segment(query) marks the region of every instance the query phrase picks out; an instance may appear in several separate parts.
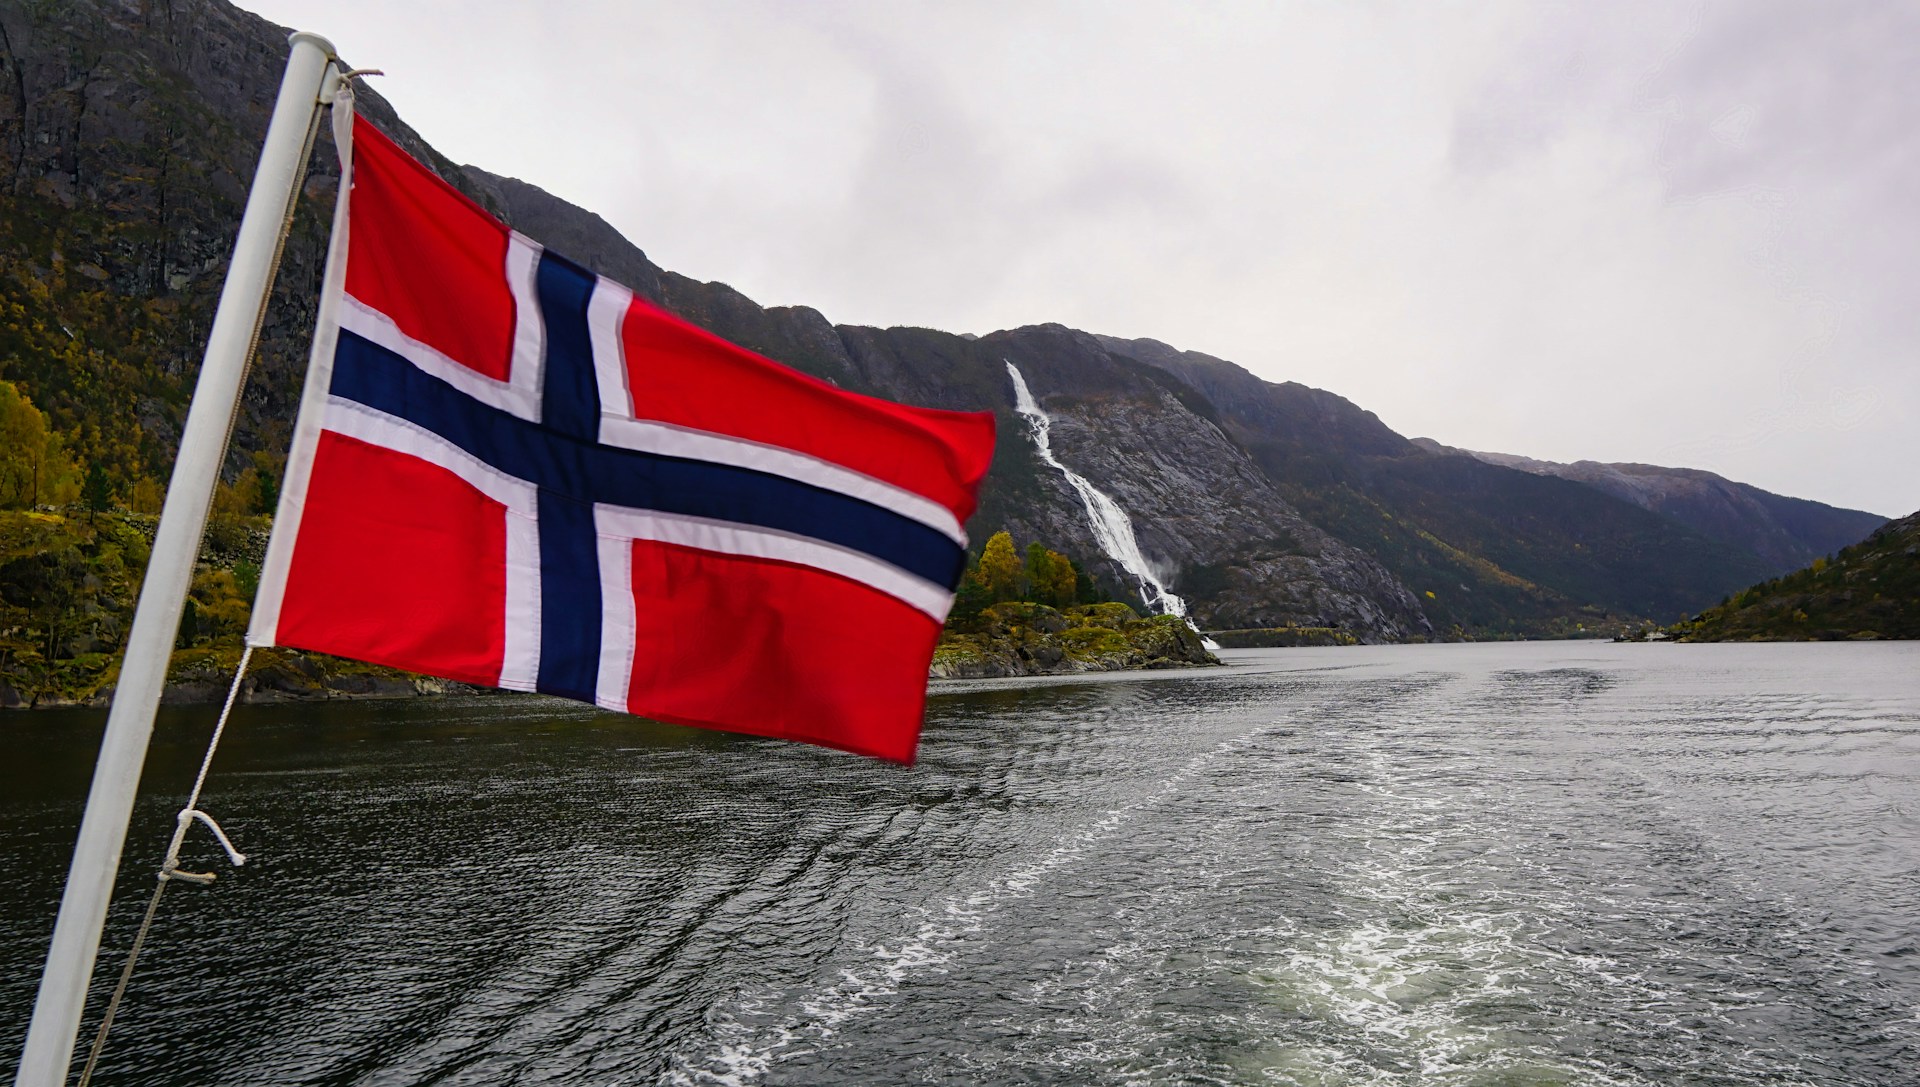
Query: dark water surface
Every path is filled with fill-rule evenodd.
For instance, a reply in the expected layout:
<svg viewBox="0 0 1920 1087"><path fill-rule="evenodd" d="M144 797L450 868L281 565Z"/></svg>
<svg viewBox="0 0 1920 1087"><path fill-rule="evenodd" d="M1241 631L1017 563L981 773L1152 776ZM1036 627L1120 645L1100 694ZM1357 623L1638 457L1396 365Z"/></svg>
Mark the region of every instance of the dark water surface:
<svg viewBox="0 0 1920 1087"><path fill-rule="evenodd" d="M102 1068L101 1084L1151 1084L1920 1084L1920 644L1645 646L1566 643L1243 652L1229 670L939 688L918 766L910 770L792 745L657 726L546 701L500 698L243 709L223 749L204 802L254 861L233 872L198 831L189 858L223 870L216 886L171 890ZM1 717L0 1068L10 1081L97 740L100 714ZM212 718L199 708L166 714L151 758L92 1007L116 972Z"/></svg>

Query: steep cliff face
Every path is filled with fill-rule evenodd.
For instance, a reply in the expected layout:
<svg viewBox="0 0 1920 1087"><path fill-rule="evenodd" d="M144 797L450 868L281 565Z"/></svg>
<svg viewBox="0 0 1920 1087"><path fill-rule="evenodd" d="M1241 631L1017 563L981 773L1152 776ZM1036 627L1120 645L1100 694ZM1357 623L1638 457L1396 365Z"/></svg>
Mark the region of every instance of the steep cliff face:
<svg viewBox="0 0 1920 1087"><path fill-rule="evenodd" d="M1142 548L1172 590L1186 596L1201 624L1212 627L1334 626L1353 630L1365 640L1398 639L1430 633L1431 626L1412 594L1371 557L1329 535L1304 519L1212 416L1210 404L1132 360L1110 353L1096 337L1053 325L983 336L981 343L1020 367L1040 404L1052 418L1053 446L1061 461L1100 487L1131 515ZM1055 521L1054 530L1089 533L1074 501L1062 513L1058 496L1034 511Z"/></svg>
<svg viewBox="0 0 1920 1087"><path fill-rule="evenodd" d="M51 3L0 2L0 353L0 377L22 385L61 431L72 431L82 460L103 463L120 479L166 475L286 55L286 31L219 0L176 0L158 5L75 0ZM337 170L325 125L321 127L237 425L233 465L253 450L284 447L314 314ZM424 144L375 92L361 93L361 109L415 153L481 196L458 170Z"/></svg>

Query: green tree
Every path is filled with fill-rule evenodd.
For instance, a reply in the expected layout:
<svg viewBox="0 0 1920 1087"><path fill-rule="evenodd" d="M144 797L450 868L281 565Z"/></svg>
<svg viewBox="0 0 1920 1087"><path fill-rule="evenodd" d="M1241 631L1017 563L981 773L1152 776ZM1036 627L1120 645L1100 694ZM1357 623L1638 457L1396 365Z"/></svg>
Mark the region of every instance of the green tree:
<svg viewBox="0 0 1920 1087"><path fill-rule="evenodd" d="M1065 607L1077 602L1079 574L1077 568L1070 558L1062 553L1048 550L1047 555L1050 572L1046 583L1045 602L1057 607Z"/></svg>
<svg viewBox="0 0 1920 1087"><path fill-rule="evenodd" d="M1077 560L1069 560L1075 581L1074 599L1077 603L1088 604L1104 602L1104 595L1099 591L1092 578Z"/></svg>
<svg viewBox="0 0 1920 1087"><path fill-rule="evenodd" d="M9 665L31 691L35 700L52 689L60 663L73 657L75 638L82 635L87 609L96 603L88 589L88 565L76 540L49 540L33 552L0 564L0 601L10 610L7 636L20 638L19 648Z"/></svg>
<svg viewBox="0 0 1920 1087"><path fill-rule="evenodd" d="M11 382L0 381L0 508L29 508L39 504L60 502L71 498L73 466L57 433L52 430L45 415Z"/></svg>
<svg viewBox="0 0 1920 1087"><path fill-rule="evenodd" d="M1026 586L1026 599L1055 607L1064 607L1076 602L1078 595L1078 572L1072 561L1065 555L1036 542L1027 547L1025 562Z"/></svg>
<svg viewBox="0 0 1920 1087"><path fill-rule="evenodd" d="M279 494L279 481L285 465L285 457L263 450L252 454L253 469L256 477L252 512L257 515L272 516L277 510Z"/></svg>
<svg viewBox="0 0 1920 1087"><path fill-rule="evenodd" d="M972 623L979 618L983 611L994 602L991 594L979 581L975 571L970 570L956 590L953 603L948 616L948 625L961 626Z"/></svg>
<svg viewBox="0 0 1920 1087"><path fill-rule="evenodd" d="M279 494L276 477L269 473L263 471L258 477L253 513L261 515L271 515L276 511Z"/></svg>
<svg viewBox="0 0 1920 1087"><path fill-rule="evenodd" d="M103 466L98 462L93 462L89 466L82 489L82 500L89 513L90 521L99 512L105 511L111 506L113 497L111 483Z"/></svg>
<svg viewBox="0 0 1920 1087"><path fill-rule="evenodd" d="M980 583L995 603L1018 599L1021 591L1022 564L1009 533L1003 530L990 537L983 549L978 566Z"/></svg>
<svg viewBox="0 0 1920 1087"><path fill-rule="evenodd" d="M1049 597L1049 590L1053 580L1053 567L1050 557L1052 553L1042 544L1036 541L1029 544L1025 552L1023 598L1046 604L1054 603Z"/></svg>
<svg viewBox="0 0 1920 1087"><path fill-rule="evenodd" d="M199 635L198 610L195 600L190 596L184 602L176 638L175 647L180 649L191 648L195 643Z"/></svg>

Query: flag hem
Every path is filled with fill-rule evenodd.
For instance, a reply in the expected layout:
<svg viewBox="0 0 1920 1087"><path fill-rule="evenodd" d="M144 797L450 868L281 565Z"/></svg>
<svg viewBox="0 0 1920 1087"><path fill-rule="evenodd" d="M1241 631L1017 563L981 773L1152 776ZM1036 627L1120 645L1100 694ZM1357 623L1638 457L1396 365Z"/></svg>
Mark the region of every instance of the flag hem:
<svg viewBox="0 0 1920 1087"><path fill-rule="evenodd" d="M331 130L342 165L307 372L281 486L281 492L251 614L245 644L258 648L276 646L279 617L328 396L339 331L339 311L344 294L349 238L349 210L353 173L353 96L349 85L343 83L332 104Z"/></svg>

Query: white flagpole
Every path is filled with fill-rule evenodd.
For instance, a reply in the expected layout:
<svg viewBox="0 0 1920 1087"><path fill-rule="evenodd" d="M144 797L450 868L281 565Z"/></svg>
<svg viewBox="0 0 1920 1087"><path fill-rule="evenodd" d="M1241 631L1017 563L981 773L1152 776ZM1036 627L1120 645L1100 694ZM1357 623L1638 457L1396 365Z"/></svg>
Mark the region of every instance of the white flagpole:
<svg viewBox="0 0 1920 1087"><path fill-rule="evenodd" d="M334 55L332 43L317 35L299 31L291 36L291 50L214 319L134 619L16 1079L16 1087L62 1087L67 1076L156 711L253 343L256 323L272 283L282 226L304 172L307 138Z"/></svg>

